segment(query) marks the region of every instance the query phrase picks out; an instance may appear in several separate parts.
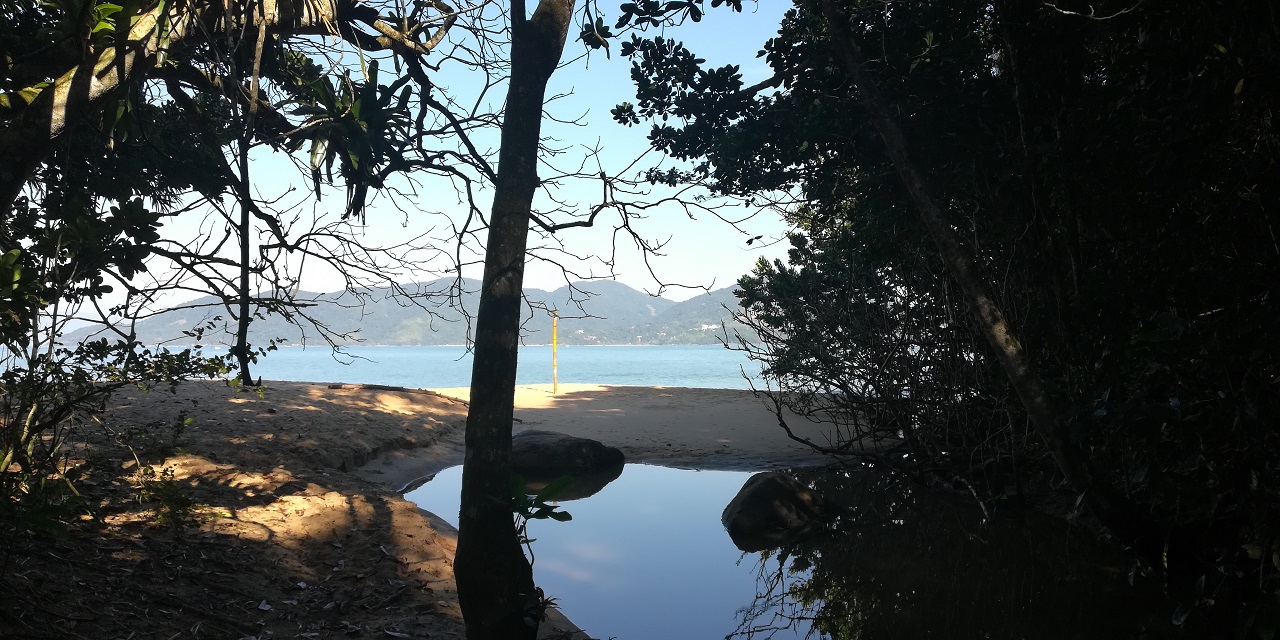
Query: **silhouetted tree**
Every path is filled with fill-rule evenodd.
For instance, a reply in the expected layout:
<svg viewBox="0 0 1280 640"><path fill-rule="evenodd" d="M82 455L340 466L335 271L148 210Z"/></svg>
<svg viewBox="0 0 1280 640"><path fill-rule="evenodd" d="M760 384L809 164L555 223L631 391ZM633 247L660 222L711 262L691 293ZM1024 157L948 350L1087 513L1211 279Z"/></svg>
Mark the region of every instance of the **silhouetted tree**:
<svg viewBox="0 0 1280 640"><path fill-rule="evenodd" d="M707 70L694 53L668 38L635 39L624 52L634 54L638 104L620 106L615 117L626 124L654 118L653 146L696 164L693 173L732 193L800 195L790 261L761 265L743 284L743 314L768 340L748 346L793 398L810 401L865 432L894 437L911 455L897 463L927 479L973 478L987 501L1013 496L1086 503L1126 543L1135 545L1182 605L1221 622L1252 620L1238 604L1277 590L1277 566L1256 561L1280 533L1265 520L1280 504L1274 477L1280 395L1270 383L1280 370L1271 284L1280 272L1280 254L1263 212L1276 206L1275 160L1276 32L1270 10L1248 1L1211 9L1192 4L879 2L797 2L761 53L775 75L756 86L745 87L733 66ZM1201 599L1196 584L1231 593L1240 598Z"/></svg>

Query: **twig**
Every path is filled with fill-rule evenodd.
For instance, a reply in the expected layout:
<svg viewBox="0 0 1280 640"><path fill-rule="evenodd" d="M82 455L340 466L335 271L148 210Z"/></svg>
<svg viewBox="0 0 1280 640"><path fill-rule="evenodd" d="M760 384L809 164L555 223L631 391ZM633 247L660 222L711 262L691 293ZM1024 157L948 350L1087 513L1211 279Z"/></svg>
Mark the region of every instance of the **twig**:
<svg viewBox="0 0 1280 640"><path fill-rule="evenodd" d="M957 481L963 484L968 490L980 507L984 515L984 520L989 522L991 519L991 515L985 503L968 480L958 475L954 476L954 481Z"/></svg>
<svg viewBox="0 0 1280 640"><path fill-rule="evenodd" d="M1088 13L1077 12L1060 8L1056 4L1047 2L1042 4L1047 7L1061 14L1075 16L1099 21L1112 19L1117 17L1134 11L1142 4L1143 0L1139 0L1135 4L1127 8L1106 16L1098 16L1094 7L1090 4Z"/></svg>
<svg viewBox="0 0 1280 640"><path fill-rule="evenodd" d="M135 585L134 587L145 595L153 602L208 618L229 626L238 631L255 634L260 630L258 626L247 624L229 617L210 611L186 605L176 599L165 594Z"/></svg>
<svg viewBox="0 0 1280 640"><path fill-rule="evenodd" d="M5 583L5 587L12 592L16 601L31 608L58 619L69 620L79 622L94 622L100 619L100 617L85 617L55 612L21 596L13 586Z"/></svg>
<svg viewBox="0 0 1280 640"><path fill-rule="evenodd" d="M399 597L404 595L408 591L406 587L402 587L374 605L367 608L370 610L378 610Z"/></svg>

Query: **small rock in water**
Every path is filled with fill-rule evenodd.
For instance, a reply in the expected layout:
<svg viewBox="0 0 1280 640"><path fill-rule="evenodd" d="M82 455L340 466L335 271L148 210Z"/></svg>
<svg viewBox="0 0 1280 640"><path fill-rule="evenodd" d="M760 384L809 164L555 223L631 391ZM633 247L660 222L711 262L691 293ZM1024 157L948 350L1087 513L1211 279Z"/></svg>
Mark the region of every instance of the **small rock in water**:
<svg viewBox="0 0 1280 640"><path fill-rule="evenodd" d="M736 546L742 551L753 552L778 547L785 543L802 537L822 527L825 522L826 505L823 498L787 473L774 471L756 474L748 480L722 513L722 523Z"/></svg>

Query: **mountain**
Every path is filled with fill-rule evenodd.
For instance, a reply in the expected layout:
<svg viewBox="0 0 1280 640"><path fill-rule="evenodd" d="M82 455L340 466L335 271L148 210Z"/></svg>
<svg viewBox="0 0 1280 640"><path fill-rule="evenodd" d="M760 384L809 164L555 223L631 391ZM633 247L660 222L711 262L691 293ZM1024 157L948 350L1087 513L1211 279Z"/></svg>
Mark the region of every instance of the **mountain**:
<svg viewBox="0 0 1280 640"><path fill-rule="evenodd" d="M525 344L547 344L551 342L551 311L559 313L558 334L560 344L715 344L725 322L731 331L745 329L732 321L726 308L737 308L731 286L680 302L651 296L614 281L599 280L573 283L550 292L527 288L523 337ZM442 279L405 286L406 290L426 296L409 300L392 295L388 289L367 290L360 297L345 293L300 292L295 299L307 303L306 314L335 333L351 334L339 344L389 345L404 346L465 344L469 329L467 310L473 323L478 301L479 281L463 280L461 295L455 296L452 305L445 294L454 280ZM146 345L229 344L235 327L229 312L212 297L202 298L139 321L135 326L139 340ZM251 323L250 343L262 347L274 338L278 344L324 344L317 330L308 322L301 329L277 314L267 314ZM80 341L92 333L83 328L66 336L68 342ZM207 328L199 341L190 333L203 326Z"/></svg>

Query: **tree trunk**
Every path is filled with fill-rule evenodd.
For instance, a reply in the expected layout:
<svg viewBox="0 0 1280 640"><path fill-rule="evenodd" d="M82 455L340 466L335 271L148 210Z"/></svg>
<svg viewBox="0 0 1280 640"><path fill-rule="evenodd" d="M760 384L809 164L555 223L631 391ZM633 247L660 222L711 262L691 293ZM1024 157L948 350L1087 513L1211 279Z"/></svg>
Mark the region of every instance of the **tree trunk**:
<svg viewBox="0 0 1280 640"><path fill-rule="evenodd" d="M531 18L527 18L523 0L514 0L511 9L512 26L511 75L502 130L498 171L487 243L481 298L477 318L470 405L466 428L458 546L455 561L455 572L468 640L514 640L535 638L541 614L541 603L517 534L510 504L509 466L523 277L532 200L538 183L537 168L541 120L547 82L559 62L573 11L574 0L542 0Z"/></svg>
<svg viewBox="0 0 1280 640"><path fill-rule="evenodd" d="M886 100L866 71L861 49L847 29L848 19L835 5L834 0L821 0L834 55L844 67L855 85L862 103L869 114L925 226L978 322L978 329L983 334L1023 405L1034 428L1046 443L1058 467L1073 488L1084 494L1086 502L1097 517L1117 535L1129 542L1137 542L1151 532L1148 527L1140 525L1138 515L1119 491L1096 475L1084 450L1073 439L1061 412L1055 408L1029 358L975 266L973 258L943 217L910 158L901 131L892 117Z"/></svg>
<svg viewBox="0 0 1280 640"><path fill-rule="evenodd" d="M248 335L251 319L250 266L248 262L250 258L249 236L250 222L248 207L243 207L241 213L241 217L237 227L241 239L240 256L241 260L239 278L237 289L238 305L237 327L234 345L231 350L237 361L239 369L238 377L241 385L248 387L255 386L250 367L251 363L251 355Z"/></svg>
<svg viewBox="0 0 1280 640"><path fill-rule="evenodd" d="M247 387L255 386L250 367L251 361L248 334L251 321L251 241L252 221L250 197L252 197L249 178L249 146L252 133L252 115L247 120L244 134L241 138L237 161L239 176L237 191L240 207L240 217L237 224L237 234L239 238L239 270L237 288L238 307L237 328L234 343L231 350L238 362L240 383Z"/></svg>
<svg viewBox="0 0 1280 640"><path fill-rule="evenodd" d="M59 76L13 119L0 135L0 216L8 216L25 183L69 127L94 118L121 88L142 78L154 68L163 52L181 45L189 38L204 34L199 24L210 25L212 37L225 30L223 3L204 0L186 2L166 2L139 16L120 46L104 47L82 63ZM235 27L260 26L275 31L301 35L331 33L337 21L342 0L262 0L240 3L241 13L234 17L245 23Z"/></svg>

